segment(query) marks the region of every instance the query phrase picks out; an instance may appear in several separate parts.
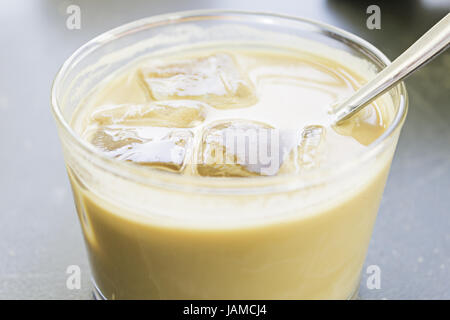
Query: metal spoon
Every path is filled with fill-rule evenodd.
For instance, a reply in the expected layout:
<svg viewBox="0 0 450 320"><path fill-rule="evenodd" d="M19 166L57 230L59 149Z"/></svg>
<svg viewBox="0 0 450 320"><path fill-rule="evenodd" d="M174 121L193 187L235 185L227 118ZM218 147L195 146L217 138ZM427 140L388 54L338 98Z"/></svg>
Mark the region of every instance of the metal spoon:
<svg viewBox="0 0 450 320"><path fill-rule="evenodd" d="M370 81L358 90L350 97L333 108L334 119L334 123L338 124L349 118L392 87L441 53L446 50L450 43L450 13L449 13L388 66L380 72Z"/></svg>

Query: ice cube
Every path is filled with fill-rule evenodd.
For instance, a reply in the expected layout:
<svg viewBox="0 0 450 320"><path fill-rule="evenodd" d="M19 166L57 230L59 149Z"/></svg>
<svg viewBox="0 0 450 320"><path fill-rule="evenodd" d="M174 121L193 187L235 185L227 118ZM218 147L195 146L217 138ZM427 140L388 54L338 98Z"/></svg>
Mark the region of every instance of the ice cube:
<svg viewBox="0 0 450 320"><path fill-rule="evenodd" d="M302 167L306 168L310 168L316 166L320 160L322 149L321 147L324 140L325 128L319 125L312 125L304 128L301 135L301 139L298 152L299 157L298 158Z"/></svg>
<svg viewBox="0 0 450 320"><path fill-rule="evenodd" d="M190 130L182 129L175 130L166 128L156 128L148 127L134 128L126 127L111 126L99 128L94 134L91 140L92 144L97 147L111 157L116 159L135 162L141 164L178 172L182 171L185 165L192 144L193 134Z"/></svg>
<svg viewBox="0 0 450 320"><path fill-rule="evenodd" d="M325 127L318 125L311 125L303 128L300 134L297 147L292 148L289 154L284 160L279 173L288 173L299 172L303 169L311 169L317 167L324 157L324 153Z"/></svg>
<svg viewBox="0 0 450 320"><path fill-rule="evenodd" d="M115 127L117 128L105 127L100 127L94 132L88 140L90 140L92 144L101 150L114 156L116 151L126 147L145 142L145 139L139 137L135 130L125 128Z"/></svg>
<svg viewBox="0 0 450 320"><path fill-rule="evenodd" d="M95 96L95 104L98 105L114 104L135 103L144 103L150 100L150 94L148 91L147 87L143 81L139 71L135 71L115 78L103 89Z"/></svg>
<svg viewBox="0 0 450 320"><path fill-rule="evenodd" d="M142 126L142 125L159 127L186 128L194 127L199 124L204 120L204 111L207 106L206 104L198 101L186 100L179 100L175 101L164 101L141 104L130 104L108 105L102 106L92 114L92 119L101 125L121 124Z"/></svg>
<svg viewBox="0 0 450 320"><path fill-rule="evenodd" d="M357 141L361 144L367 146L378 138L384 131L386 127L379 125L383 122L380 118L380 115L376 108L372 105L367 106L353 116L342 123L335 125L332 127L338 134L351 137Z"/></svg>
<svg viewBox="0 0 450 320"><path fill-rule="evenodd" d="M262 175L273 175L278 172L280 161L283 157L283 150L280 135L280 131L266 124L259 122L243 120L228 120L213 124L204 130L198 152L197 161L197 171L200 176L240 177Z"/></svg>
<svg viewBox="0 0 450 320"><path fill-rule="evenodd" d="M156 65L143 67L141 71L144 82L148 87L154 100L188 99L201 100L217 108L241 107L248 106L256 102L256 95L253 85L246 75L241 71L234 57L226 53L218 53L209 56L189 59L168 64Z"/></svg>

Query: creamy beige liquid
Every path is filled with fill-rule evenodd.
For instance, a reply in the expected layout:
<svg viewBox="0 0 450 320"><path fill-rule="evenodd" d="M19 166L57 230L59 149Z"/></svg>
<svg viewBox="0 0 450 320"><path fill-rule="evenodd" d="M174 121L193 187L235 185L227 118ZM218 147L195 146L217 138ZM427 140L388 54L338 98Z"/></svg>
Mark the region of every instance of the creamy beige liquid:
<svg viewBox="0 0 450 320"><path fill-rule="evenodd" d="M325 173L332 167L355 158L383 133L388 123L386 111L390 106L374 103L343 126L333 128L328 111L334 102L349 95L366 81L365 76L329 58L298 51L235 49L206 49L156 59L151 57L132 65L106 83L102 83L90 98L84 101L73 118L72 125L79 134L110 157L180 174L193 176L244 177L259 179L259 175L301 174L313 170ZM297 212L287 220L233 228L233 218L239 222L238 209L227 212L227 222L223 226L203 223L200 218L196 224L159 223L130 209L115 205L87 190L69 168L71 179L96 283L106 298L222 299L231 298L268 299L349 298L356 287L391 158L387 156L361 188L329 206L316 207L308 215ZM272 150L270 161L263 164L258 157L250 159L255 150L250 147L259 144ZM243 149L237 149L224 143L223 137L235 138L243 134L250 138ZM259 203L260 197L236 197L227 201L238 208L250 202ZM180 203L179 216L183 215L184 203Z"/></svg>

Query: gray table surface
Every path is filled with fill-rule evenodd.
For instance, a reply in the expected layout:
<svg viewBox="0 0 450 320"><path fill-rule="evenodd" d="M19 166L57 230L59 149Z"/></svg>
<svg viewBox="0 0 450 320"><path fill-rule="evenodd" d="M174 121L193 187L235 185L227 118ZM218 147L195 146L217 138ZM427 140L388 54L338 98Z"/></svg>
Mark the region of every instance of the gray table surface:
<svg viewBox="0 0 450 320"><path fill-rule="evenodd" d="M393 59L450 10L450 2L437 0L407 1L349 1L198 0L105 1L10 0L0 3L0 299L92 299L89 268L79 225L77 220L54 121L51 117L49 99L51 83L59 67L75 49L91 38L111 28L136 19L167 12L203 8L223 8L278 12L317 19L344 28L370 41ZM410 109L400 140L381 206L365 265L378 265L381 270L381 289L369 290L366 285L367 275L364 268L359 297L366 299L450 299L450 53L446 52L406 81L410 97ZM66 267L77 264L82 270L81 290L68 290L66 286ZM366 26L366 7L374 3L381 7L381 30L369 30ZM81 30L66 29L66 7L75 3L81 7Z"/></svg>

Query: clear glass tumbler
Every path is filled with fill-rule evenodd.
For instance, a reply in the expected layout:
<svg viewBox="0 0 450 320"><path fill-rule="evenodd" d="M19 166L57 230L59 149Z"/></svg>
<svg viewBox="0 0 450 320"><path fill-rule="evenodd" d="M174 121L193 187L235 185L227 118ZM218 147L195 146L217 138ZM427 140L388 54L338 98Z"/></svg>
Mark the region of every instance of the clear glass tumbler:
<svg viewBox="0 0 450 320"><path fill-rule="evenodd" d="M52 106L63 148L64 156L87 249L97 297L108 299L348 299L355 296L371 233L398 138L407 110L407 95L403 83L384 95L391 107L392 118L386 131L360 155L348 163L338 165L326 174L301 177L295 175L254 178L211 178L183 176L142 167L108 158L78 136L70 123L77 106L99 82L134 60L147 55L208 42L243 44L269 43L287 47L302 45L306 51L305 43L321 45L326 55L327 48L337 49L343 56L366 61L374 74L390 62L385 55L367 42L349 33L328 25L305 19L272 14L215 10L176 13L147 18L111 30L82 46L64 63L55 80L52 91Z"/></svg>

